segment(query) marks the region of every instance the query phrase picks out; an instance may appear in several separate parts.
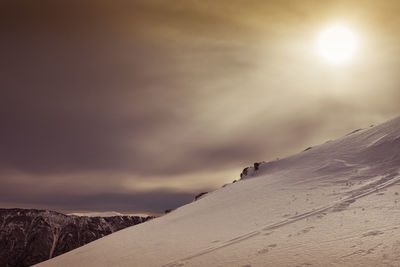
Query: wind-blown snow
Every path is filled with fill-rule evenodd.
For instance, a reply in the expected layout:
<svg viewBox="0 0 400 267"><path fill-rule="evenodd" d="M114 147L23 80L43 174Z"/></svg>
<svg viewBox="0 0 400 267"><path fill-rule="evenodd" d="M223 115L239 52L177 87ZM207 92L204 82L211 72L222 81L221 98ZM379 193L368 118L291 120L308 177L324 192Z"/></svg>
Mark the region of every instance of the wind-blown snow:
<svg viewBox="0 0 400 267"><path fill-rule="evenodd" d="M39 266L243 266L400 266L400 117L381 125L358 131L338 139L312 148L290 157L260 165L259 170L249 169L248 175L243 179L209 194L197 201L179 208L169 214L140 225L125 229L43 263Z"/></svg>

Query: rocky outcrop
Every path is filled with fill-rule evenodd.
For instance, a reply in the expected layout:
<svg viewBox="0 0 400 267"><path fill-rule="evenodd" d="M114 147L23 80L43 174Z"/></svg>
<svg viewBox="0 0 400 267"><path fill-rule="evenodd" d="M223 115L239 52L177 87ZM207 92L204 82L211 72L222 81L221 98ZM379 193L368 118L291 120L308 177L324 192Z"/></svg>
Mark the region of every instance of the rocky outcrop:
<svg viewBox="0 0 400 267"><path fill-rule="evenodd" d="M255 162L253 165L253 167L248 167L244 168L240 175L240 179L244 179L248 177L246 176L254 176L257 172L259 169L261 165L266 164L266 162L262 161L264 162Z"/></svg>
<svg viewBox="0 0 400 267"><path fill-rule="evenodd" d="M144 222L153 217L125 216L101 217L91 217L67 215L53 211L29 209L0 209L0 266L8 267L15 266L21 267L26 266L30 266L59 255L86 244L90 242L124 228Z"/></svg>
<svg viewBox="0 0 400 267"><path fill-rule="evenodd" d="M196 201L205 195L209 193L207 192L201 192L203 193L199 193L199 194L195 196L194 201Z"/></svg>

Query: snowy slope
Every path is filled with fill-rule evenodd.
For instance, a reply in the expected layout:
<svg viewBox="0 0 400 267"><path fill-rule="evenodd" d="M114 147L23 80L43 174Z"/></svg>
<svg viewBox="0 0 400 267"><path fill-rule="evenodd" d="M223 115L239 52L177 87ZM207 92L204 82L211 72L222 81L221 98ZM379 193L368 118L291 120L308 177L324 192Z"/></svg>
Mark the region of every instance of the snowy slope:
<svg viewBox="0 0 400 267"><path fill-rule="evenodd" d="M248 175L240 181L208 194L203 198L147 223L125 229L43 263L39 266L243 266L400 266L400 117L381 125L352 133L335 141L328 142L282 160L262 164L258 170L250 169Z"/></svg>

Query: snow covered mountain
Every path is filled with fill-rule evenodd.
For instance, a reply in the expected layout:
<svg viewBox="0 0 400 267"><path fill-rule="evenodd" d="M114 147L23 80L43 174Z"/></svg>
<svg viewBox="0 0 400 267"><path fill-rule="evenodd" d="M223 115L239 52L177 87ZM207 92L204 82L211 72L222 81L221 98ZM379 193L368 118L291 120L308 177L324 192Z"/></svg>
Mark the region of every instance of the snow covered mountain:
<svg viewBox="0 0 400 267"><path fill-rule="evenodd" d="M241 180L206 195L197 201L179 208L164 216L134 227L122 230L65 254L42 263L40 267L55 266L243 266L400 266L400 117L378 126L356 131L343 137L309 149L290 157L249 168Z"/></svg>
<svg viewBox="0 0 400 267"><path fill-rule="evenodd" d="M104 218L100 217L87 217L69 216L53 211L29 209L0 209L0 266L17 266L21 267L35 264L66 252L121 229L141 223L152 217L124 216L116 216Z"/></svg>

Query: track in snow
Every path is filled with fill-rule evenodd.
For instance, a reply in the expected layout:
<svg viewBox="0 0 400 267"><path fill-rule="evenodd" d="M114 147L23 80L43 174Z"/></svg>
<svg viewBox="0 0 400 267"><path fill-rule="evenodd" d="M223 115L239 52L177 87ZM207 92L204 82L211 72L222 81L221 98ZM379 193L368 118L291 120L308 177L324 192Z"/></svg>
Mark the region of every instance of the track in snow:
<svg viewBox="0 0 400 267"><path fill-rule="evenodd" d="M296 222L327 211L339 211L355 202L356 200L393 185L400 181L399 173L392 173L387 175L375 182L364 187L349 192L351 196L322 207L294 216L282 221L262 227L262 228L236 237L220 244L200 251L184 258L176 260L161 266L164 267L173 267L184 266L184 262L188 261L195 258L236 244L252 238L264 232L267 232Z"/></svg>

